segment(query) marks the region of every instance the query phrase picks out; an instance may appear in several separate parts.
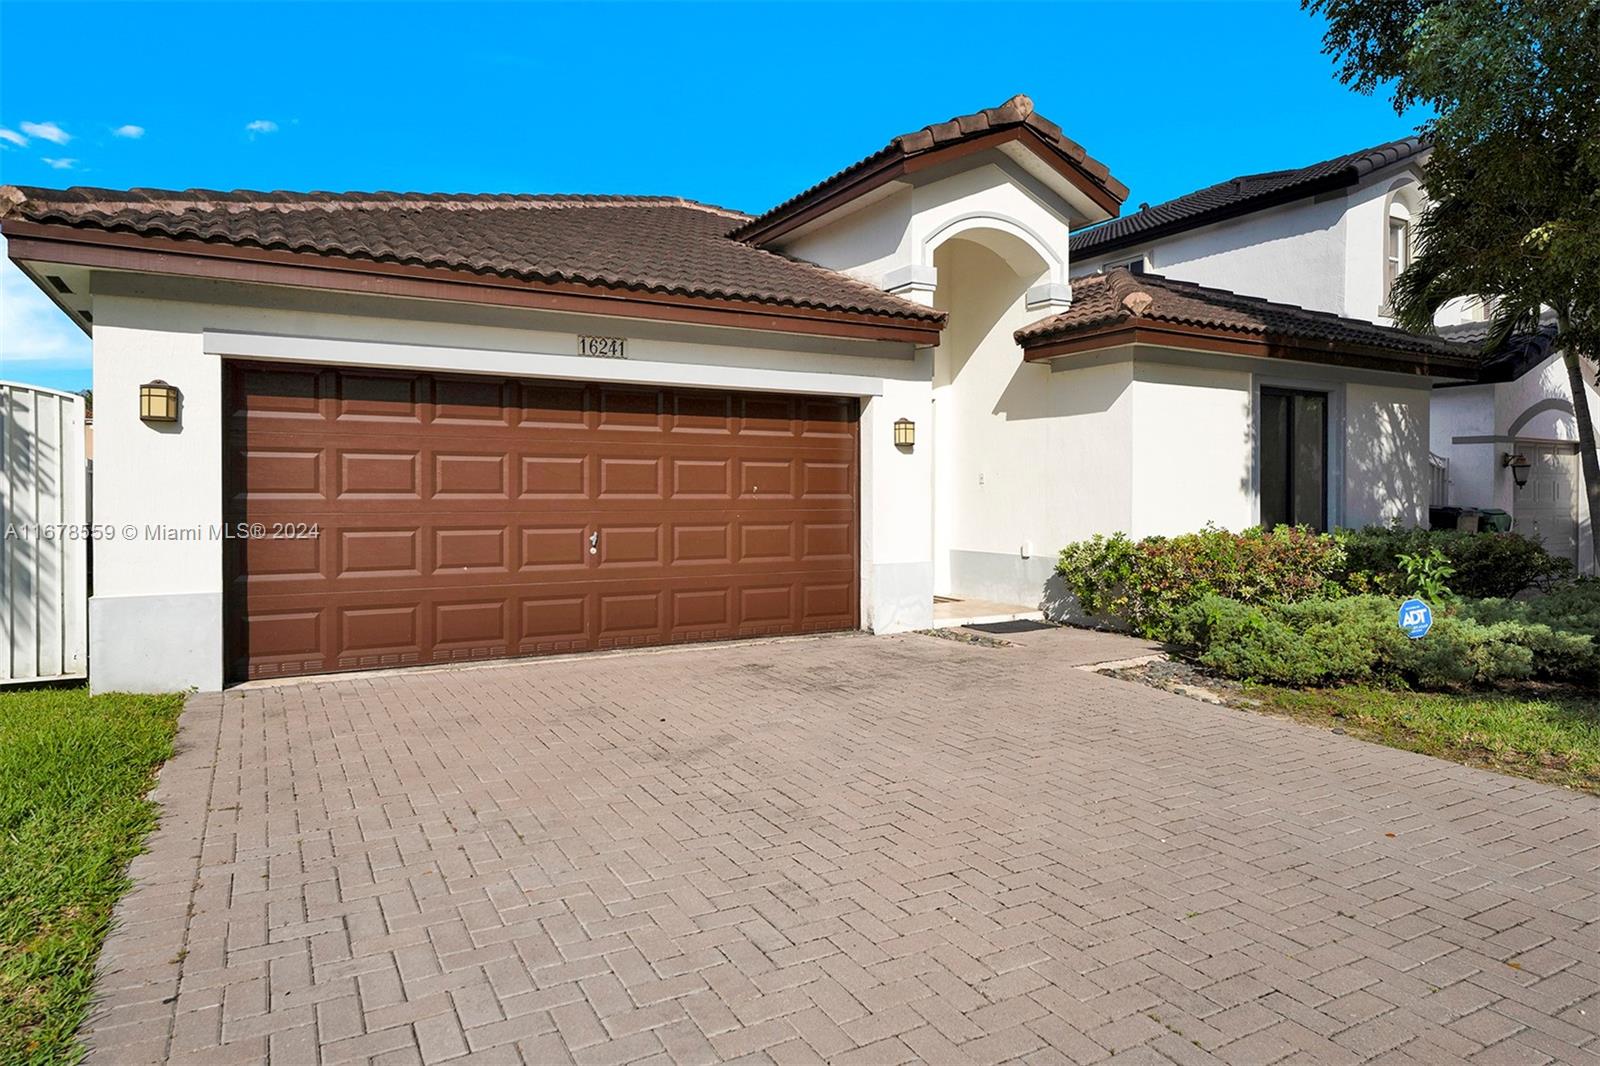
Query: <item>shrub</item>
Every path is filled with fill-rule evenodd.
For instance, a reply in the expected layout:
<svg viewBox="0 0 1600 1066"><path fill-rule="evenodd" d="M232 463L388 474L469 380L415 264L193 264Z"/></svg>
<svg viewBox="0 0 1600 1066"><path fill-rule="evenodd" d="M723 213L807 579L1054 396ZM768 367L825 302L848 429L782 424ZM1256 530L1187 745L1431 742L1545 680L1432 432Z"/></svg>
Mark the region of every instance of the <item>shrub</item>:
<svg viewBox="0 0 1600 1066"><path fill-rule="evenodd" d="M1269 531L1256 528L1237 533L1210 527L1200 532L1171 537L1149 537L1136 542L1119 533L1069 545L1061 551L1056 570L1087 615L1119 620L1145 636L1168 640L1177 614L1206 596L1222 596L1244 603L1295 602L1326 594L1345 567L1344 553L1334 538L1299 527L1280 527Z"/></svg>
<svg viewBox="0 0 1600 1066"><path fill-rule="evenodd" d="M1346 567L1337 577L1352 591L1404 595L1417 591L1412 575L1407 575L1402 557L1430 558L1436 549L1451 570L1448 582L1451 592L1464 597L1510 597L1529 588L1551 588L1571 578L1571 561L1551 556L1537 541L1517 533L1477 533L1371 526L1358 530L1342 530L1336 535L1346 554Z"/></svg>
<svg viewBox="0 0 1600 1066"><path fill-rule="evenodd" d="M1529 619L1545 609L1526 604L1460 602L1437 613L1432 631L1421 640L1411 640L1397 627L1394 599L1369 595L1291 604L1254 605L1220 597L1206 597L1180 612L1173 627L1174 638L1194 646L1198 662L1230 677L1295 686L1359 682L1430 689L1536 678L1582 683L1592 680L1600 663L1593 635Z"/></svg>
<svg viewBox="0 0 1600 1066"><path fill-rule="evenodd" d="M1483 625L1514 625L1518 640L1534 654L1534 677L1592 683L1600 680L1600 578L1583 578L1527 600L1489 599L1463 602L1459 608Z"/></svg>

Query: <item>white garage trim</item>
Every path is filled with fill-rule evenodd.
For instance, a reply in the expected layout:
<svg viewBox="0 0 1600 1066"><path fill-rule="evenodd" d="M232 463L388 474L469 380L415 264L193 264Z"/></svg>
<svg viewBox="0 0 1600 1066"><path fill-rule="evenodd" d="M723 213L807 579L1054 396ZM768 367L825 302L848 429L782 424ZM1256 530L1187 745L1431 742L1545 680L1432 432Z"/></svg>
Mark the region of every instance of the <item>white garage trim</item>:
<svg viewBox="0 0 1600 1066"><path fill-rule="evenodd" d="M544 353L418 345L206 330L203 339L204 351L210 355L345 366L388 367L430 371L491 374L524 377L858 397L881 396L884 391L884 379L866 376L670 362L596 358Z"/></svg>

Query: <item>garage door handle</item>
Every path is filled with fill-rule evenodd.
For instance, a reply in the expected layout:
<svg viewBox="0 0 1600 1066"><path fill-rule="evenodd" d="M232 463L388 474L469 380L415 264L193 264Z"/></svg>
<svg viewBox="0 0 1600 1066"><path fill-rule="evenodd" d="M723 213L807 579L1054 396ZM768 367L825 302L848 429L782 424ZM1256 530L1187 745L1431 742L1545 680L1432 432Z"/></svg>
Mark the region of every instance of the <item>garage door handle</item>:
<svg viewBox="0 0 1600 1066"><path fill-rule="evenodd" d="M598 539L599 535L597 531L591 533L589 540L589 550L590 554L597 554Z"/></svg>

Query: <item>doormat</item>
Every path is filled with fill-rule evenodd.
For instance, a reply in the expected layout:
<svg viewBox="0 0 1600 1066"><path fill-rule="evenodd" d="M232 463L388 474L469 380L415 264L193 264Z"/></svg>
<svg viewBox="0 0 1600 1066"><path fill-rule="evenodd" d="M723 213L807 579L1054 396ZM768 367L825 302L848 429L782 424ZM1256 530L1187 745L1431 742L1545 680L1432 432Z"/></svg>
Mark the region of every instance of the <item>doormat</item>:
<svg viewBox="0 0 1600 1066"><path fill-rule="evenodd" d="M1014 620L1001 622L965 625L963 628L991 634L1014 634L1054 629L1058 627L1043 622L1031 620Z"/></svg>

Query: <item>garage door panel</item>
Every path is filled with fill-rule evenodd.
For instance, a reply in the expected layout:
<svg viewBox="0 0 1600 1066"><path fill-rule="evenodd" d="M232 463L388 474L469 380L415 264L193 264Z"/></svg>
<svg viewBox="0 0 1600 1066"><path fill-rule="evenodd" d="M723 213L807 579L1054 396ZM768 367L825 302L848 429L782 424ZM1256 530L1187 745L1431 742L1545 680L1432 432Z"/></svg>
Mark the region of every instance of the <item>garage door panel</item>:
<svg viewBox="0 0 1600 1066"><path fill-rule="evenodd" d="M326 494L324 473L325 455L321 449L301 447L280 447L263 446L249 448L238 455L234 465L241 477L235 484L243 484L242 476L245 469L250 471L249 492L252 499L262 502L272 499L321 500Z"/></svg>
<svg viewBox="0 0 1600 1066"><path fill-rule="evenodd" d="M249 366L237 371L235 390L238 400L231 414L234 420L245 420L265 424L281 421L300 424L310 421L326 421L328 413L325 402L327 373L314 368Z"/></svg>
<svg viewBox="0 0 1600 1066"><path fill-rule="evenodd" d="M670 494L677 500L725 500L731 495L733 480L733 462L725 457L702 458L675 457L671 459Z"/></svg>
<svg viewBox="0 0 1600 1066"><path fill-rule="evenodd" d="M420 577L423 572L421 531L416 526L384 529L373 528L343 529L333 532L338 551L334 577Z"/></svg>
<svg viewBox="0 0 1600 1066"><path fill-rule="evenodd" d="M852 400L817 397L806 397L801 400L801 411L799 417L799 433L802 438L831 440L844 439L854 440L855 404Z"/></svg>
<svg viewBox="0 0 1600 1066"><path fill-rule="evenodd" d="M854 400L230 363L229 449L225 472L230 521L315 525L316 538L241 541L229 546L230 660L236 677L258 677L847 628L857 625L856 406Z"/></svg>
<svg viewBox="0 0 1600 1066"><path fill-rule="evenodd" d="M435 451L432 457L433 475L430 494L435 498L456 500L471 499L509 500L511 493L510 457L503 453L444 451Z"/></svg>
<svg viewBox="0 0 1600 1066"><path fill-rule="evenodd" d="M546 593L518 597L515 602L517 645L519 654L549 654L585 650L593 646L590 636L591 596L583 593L561 595Z"/></svg>
<svg viewBox="0 0 1600 1066"><path fill-rule="evenodd" d="M425 381L421 375L373 371L346 371L337 372L333 418L339 422L379 422L401 426L421 424L427 412L424 406L427 400Z"/></svg>
<svg viewBox="0 0 1600 1066"><path fill-rule="evenodd" d="M732 539L732 524L727 522L678 522L673 523L670 536L670 563L675 566L688 565L695 566L730 565L734 562L731 549Z"/></svg>
<svg viewBox="0 0 1600 1066"><path fill-rule="evenodd" d="M459 426L465 429L492 429L509 427L515 424L517 412L517 399L513 383L484 377L455 377L438 375L433 378L432 387L433 408L430 421L434 424Z"/></svg>
<svg viewBox="0 0 1600 1066"><path fill-rule="evenodd" d="M523 454L519 457L520 477L519 496L526 497L588 500L591 494L590 460L586 455L552 453Z"/></svg>
<svg viewBox="0 0 1600 1066"><path fill-rule="evenodd" d="M431 561L431 572L436 575L464 575L509 574L511 567L511 530L504 526L457 526L434 528L432 532L433 551Z"/></svg>
<svg viewBox="0 0 1600 1066"><path fill-rule="evenodd" d="M523 381L517 383L518 423L525 428L553 428L569 431L592 426L594 421L593 392L587 385L560 383Z"/></svg>
<svg viewBox="0 0 1600 1066"><path fill-rule="evenodd" d="M326 575L324 557L325 547L331 542L323 537L251 537L247 536L239 539L237 550L244 554L244 572L250 575L252 581L281 583L297 580L321 581Z"/></svg>
<svg viewBox="0 0 1600 1066"><path fill-rule="evenodd" d="M581 570L586 564L586 551L589 532L587 524L540 524L518 527L520 550L518 569L525 571L549 571L555 569Z"/></svg>
<svg viewBox="0 0 1600 1066"><path fill-rule="evenodd" d="M337 496L341 500L362 498L391 500L420 500L423 495L423 475L422 456L417 450L407 449L382 450L340 450L335 457Z"/></svg>
<svg viewBox="0 0 1600 1066"><path fill-rule="evenodd" d="M669 429L674 433L726 439L734 433L732 418L734 411L733 396L726 394L683 392L671 393Z"/></svg>
<svg viewBox="0 0 1600 1066"><path fill-rule="evenodd" d="M662 429L664 407L662 390L651 388L635 388L600 386L599 396L597 429L603 432L656 433Z"/></svg>
<svg viewBox="0 0 1600 1066"><path fill-rule="evenodd" d="M778 522L744 521L739 523L739 551L737 559L741 562L760 562L789 561L794 558L795 537L793 523L788 521Z"/></svg>
<svg viewBox="0 0 1600 1066"><path fill-rule="evenodd" d="M660 457L622 456L603 457L599 458L599 499L631 498L659 502L664 495L663 462Z"/></svg>

